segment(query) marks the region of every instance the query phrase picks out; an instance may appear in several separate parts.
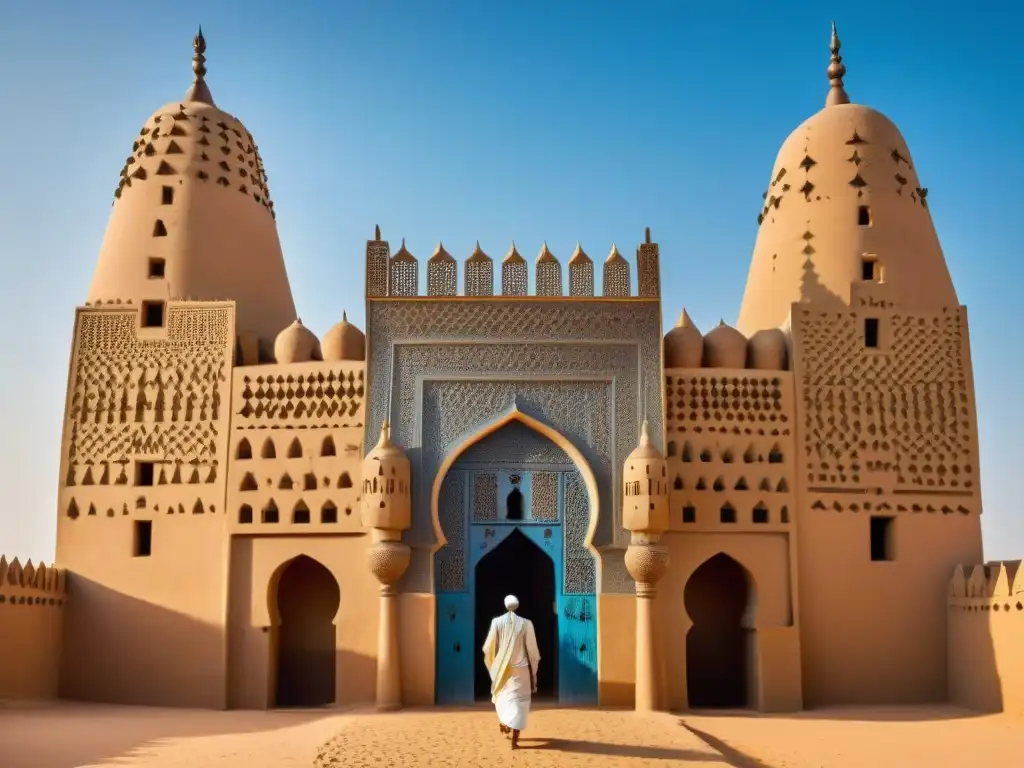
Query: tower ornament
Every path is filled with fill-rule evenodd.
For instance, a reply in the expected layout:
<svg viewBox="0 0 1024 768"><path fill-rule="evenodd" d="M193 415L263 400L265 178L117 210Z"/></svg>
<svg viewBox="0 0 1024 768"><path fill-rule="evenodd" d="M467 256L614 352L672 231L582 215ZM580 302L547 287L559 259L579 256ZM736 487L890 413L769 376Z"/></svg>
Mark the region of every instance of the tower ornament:
<svg viewBox="0 0 1024 768"><path fill-rule="evenodd" d="M826 106L851 103L844 87L843 78L846 73L846 68L842 61L840 50L841 43L837 33L835 21L832 21L830 46L831 58L827 73L831 87L826 100Z"/></svg>

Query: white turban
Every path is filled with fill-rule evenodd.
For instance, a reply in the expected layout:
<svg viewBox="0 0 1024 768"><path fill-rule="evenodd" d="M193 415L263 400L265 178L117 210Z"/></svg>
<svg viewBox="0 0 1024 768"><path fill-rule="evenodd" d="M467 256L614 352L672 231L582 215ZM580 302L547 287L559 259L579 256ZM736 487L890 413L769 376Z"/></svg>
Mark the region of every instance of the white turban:
<svg viewBox="0 0 1024 768"><path fill-rule="evenodd" d="M516 609L519 605L519 601L517 597L513 595L509 595L505 597L504 602L505 607L510 611Z"/></svg>

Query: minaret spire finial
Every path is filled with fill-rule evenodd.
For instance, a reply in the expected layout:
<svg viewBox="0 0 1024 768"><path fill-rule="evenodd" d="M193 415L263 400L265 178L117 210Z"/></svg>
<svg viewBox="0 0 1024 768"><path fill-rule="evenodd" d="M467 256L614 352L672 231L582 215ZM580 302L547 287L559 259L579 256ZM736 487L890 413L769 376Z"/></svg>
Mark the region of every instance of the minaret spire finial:
<svg viewBox="0 0 1024 768"><path fill-rule="evenodd" d="M840 51L841 43L837 33L835 21L832 21L831 40L830 44L831 58L827 73L831 87L826 99L826 106L851 103L849 97L845 91L842 77L846 74L846 69L842 62Z"/></svg>
<svg viewBox="0 0 1024 768"><path fill-rule="evenodd" d="M205 81L206 72L205 59L206 42L200 25L198 32L193 40L194 53L192 67L195 76L194 81L185 96L185 102L198 102L213 106L214 102L210 90Z"/></svg>

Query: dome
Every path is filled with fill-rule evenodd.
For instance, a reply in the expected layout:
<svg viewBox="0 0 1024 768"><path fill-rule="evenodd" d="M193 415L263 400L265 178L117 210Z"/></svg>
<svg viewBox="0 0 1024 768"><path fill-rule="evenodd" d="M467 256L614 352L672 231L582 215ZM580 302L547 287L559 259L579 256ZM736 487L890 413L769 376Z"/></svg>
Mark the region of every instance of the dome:
<svg viewBox="0 0 1024 768"><path fill-rule="evenodd" d="M878 110L850 102L842 85L845 68L839 55L839 41L833 32L833 60L828 72L832 86L823 109L799 126L784 142L778 154L758 220L759 228L738 323L739 329L748 334L782 325L790 313L792 304L808 302L851 305L853 286L864 281L886 282L886 297L908 308L929 311L959 304L928 208L927 195L905 141L896 126Z"/></svg>
<svg viewBox="0 0 1024 768"><path fill-rule="evenodd" d="M359 328L347 321L347 314L343 312L343 317L341 322L335 325L324 335L321 346L324 361L365 361L365 335Z"/></svg>
<svg viewBox="0 0 1024 768"><path fill-rule="evenodd" d="M747 349L747 339L741 332L725 324L723 319L718 326L706 334L703 340L704 366L711 368L743 369L746 365Z"/></svg>
<svg viewBox="0 0 1024 768"><path fill-rule="evenodd" d="M280 364L302 363L321 359L319 342L316 336L302 324L301 319L296 319L276 336L274 344L274 354L276 362Z"/></svg>
<svg viewBox="0 0 1024 768"><path fill-rule="evenodd" d="M216 106L205 80L205 41L200 33L195 39L195 81L182 100L162 106L147 120L135 140L122 172L88 296L90 304L129 303L183 299L207 301L230 300L236 301L236 331L270 339L296 316L262 161L253 137L239 120Z"/></svg>
<svg viewBox="0 0 1024 768"><path fill-rule="evenodd" d="M626 462L627 469L631 461L635 460L650 461L660 461L664 458L661 452L653 443L650 438L648 423L646 420L642 423L640 439L638 445L629 455Z"/></svg>
<svg viewBox="0 0 1024 768"><path fill-rule="evenodd" d="M664 359L666 368L701 368L703 356L703 336L694 324L692 320L684 309L681 314L676 326L665 335L664 342Z"/></svg>
<svg viewBox="0 0 1024 768"><path fill-rule="evenodd" d="M786 370L787 366L788 351L787 336L780 328L757 331L751 336L748 342L748 359L750 368L758 370Z"/></svg>

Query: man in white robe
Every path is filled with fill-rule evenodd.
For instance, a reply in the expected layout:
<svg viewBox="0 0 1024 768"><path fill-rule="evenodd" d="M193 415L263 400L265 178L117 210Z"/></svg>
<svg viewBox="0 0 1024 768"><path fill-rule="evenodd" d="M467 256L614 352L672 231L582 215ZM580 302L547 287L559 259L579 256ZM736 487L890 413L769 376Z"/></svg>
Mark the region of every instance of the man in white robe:
<svg viewBox="0 0 1024 768"><path fill-rule="evenodd" d="M490 672L492 699L500 722L500 731L504 734L511 734L511 749L517 749L520 732L526 728L533 693L537 691L537 673L540 657L534 627L531 621L515 614L520 602L513 594L505 597L505 606L508 612L492 620L483 649L485 664Z"/></svg>

